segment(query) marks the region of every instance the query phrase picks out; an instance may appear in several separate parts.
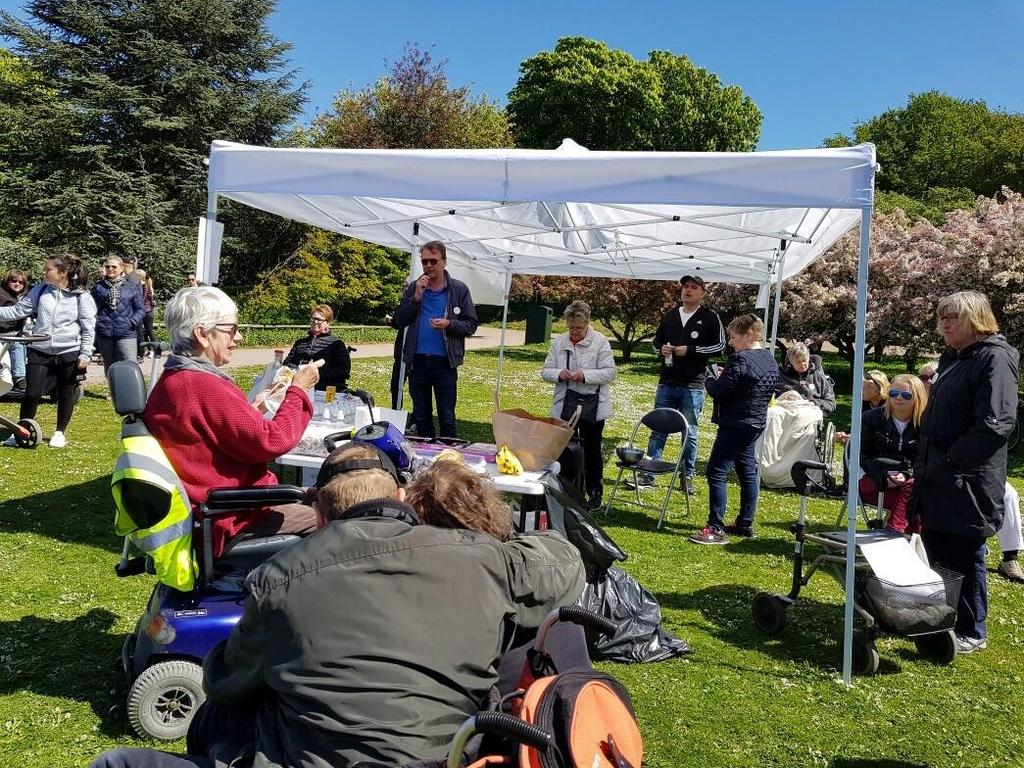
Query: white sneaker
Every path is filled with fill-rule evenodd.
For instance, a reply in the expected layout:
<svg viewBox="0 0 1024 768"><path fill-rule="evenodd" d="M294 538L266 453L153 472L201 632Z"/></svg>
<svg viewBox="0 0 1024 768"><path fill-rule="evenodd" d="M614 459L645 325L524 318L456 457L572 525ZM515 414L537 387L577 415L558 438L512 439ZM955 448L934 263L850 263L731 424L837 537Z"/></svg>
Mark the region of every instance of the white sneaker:
<svg viewBox="0 0 1024 768"><path fill-rule="evenodd" d="M48 445L52 448L61 448L66 446L67 441L63 432L59 431L55 431L51 437Z"/></svg>
<svg viewBox="0 0 1024 768"><path fill-rule="evenodd" d="M17 447L16 439L14 434L11 434L7 439L2 442L3 447Z"/></svg>

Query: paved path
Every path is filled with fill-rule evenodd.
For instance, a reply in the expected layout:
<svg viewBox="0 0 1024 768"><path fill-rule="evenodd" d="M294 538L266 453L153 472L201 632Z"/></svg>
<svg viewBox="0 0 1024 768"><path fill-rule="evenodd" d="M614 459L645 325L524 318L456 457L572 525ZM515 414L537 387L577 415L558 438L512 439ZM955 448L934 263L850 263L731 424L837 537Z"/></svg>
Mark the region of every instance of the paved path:
<svg viewBox="0 0 1024 768"><path fill-rule="evenodd" d="M235 351L231 362L226 368L235 368L265 365L273 359L274 348L240 348ZM482 325L475 335L467 340L467 350L499 347L501 329ZM352 358L392 357L394 348L392 343L360 344L352 354ZM508 329L506 333L506 346L519 346L524 344L525 331ZM95 383L103 381L103 369L101 365L94 364L89 366L86 378L87 382ZM148 376L151 370L152 360L146 360L142 366L144 373Z"/></svg>

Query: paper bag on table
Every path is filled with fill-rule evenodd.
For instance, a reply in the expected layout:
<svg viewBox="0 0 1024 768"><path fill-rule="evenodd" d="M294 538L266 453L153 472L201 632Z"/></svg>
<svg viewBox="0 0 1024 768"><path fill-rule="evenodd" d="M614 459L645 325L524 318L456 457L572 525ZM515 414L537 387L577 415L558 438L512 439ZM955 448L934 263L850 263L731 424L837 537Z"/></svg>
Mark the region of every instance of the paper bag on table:
<svg viewBox="0 0 1024 768"><path fill-rule="evenodd" d="M522 409L501 410L496 392L494 402L495 408L492 418L492 425L495 442L498 446L505 444L519 459L525 470L541 470L557 460L568 444L574 432L574 421L567 422L558 418L536 416ZM573 418L578 418L578 412Z"/></svg>

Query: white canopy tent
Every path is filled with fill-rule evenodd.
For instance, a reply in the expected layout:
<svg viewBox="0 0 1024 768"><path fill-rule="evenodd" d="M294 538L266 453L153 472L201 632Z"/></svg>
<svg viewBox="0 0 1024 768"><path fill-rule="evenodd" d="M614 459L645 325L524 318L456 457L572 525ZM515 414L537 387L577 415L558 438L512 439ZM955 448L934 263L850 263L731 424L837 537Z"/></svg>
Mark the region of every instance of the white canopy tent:
<svg viewBox="0 0 1024 768"><path fill-rule="evenodd" d="M591 152L567 139L558 150L384 150L263 148L218 141L212 144L209 165L207 221L214 222L220 197L346 235L414 253L422 242L438 239L446 244L449 270L469 284L476 302L506 304L512 273L673 280L692 272L709 281L758 284L765 308L770 288L775 288L774 338L781 284L823 254L844 233L861 222L854 382L862 378L868 243L876 166L874 146L750 153ZM853 589L853 548L849 546L843 676L849 684L852 669ZM219 238L210 235L200 243L198 271L206 282L217 281ZM856 484L851 484L848 500L848 536L852 543L857 517ZM859 455L860 411L853 408L851 455ZM216 226L204 226L200 232L215 233Z"/></svg>

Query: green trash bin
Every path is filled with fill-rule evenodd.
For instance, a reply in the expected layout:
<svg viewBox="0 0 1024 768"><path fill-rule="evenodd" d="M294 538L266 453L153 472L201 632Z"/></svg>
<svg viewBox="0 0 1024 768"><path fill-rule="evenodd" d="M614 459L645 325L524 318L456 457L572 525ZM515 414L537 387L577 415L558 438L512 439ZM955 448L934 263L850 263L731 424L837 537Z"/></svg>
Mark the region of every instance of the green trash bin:
<svg viewBox="0 0 1024 768"><path fill-rule="evenodd" d="M548 343L551 334L553 310L549 306L535 305L527 309L525 337L525 343L529 344L536 343Z"/></svg>

